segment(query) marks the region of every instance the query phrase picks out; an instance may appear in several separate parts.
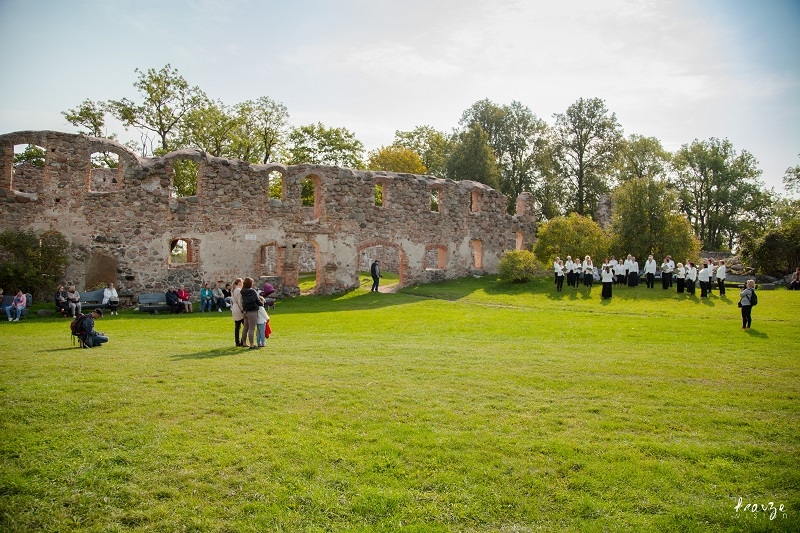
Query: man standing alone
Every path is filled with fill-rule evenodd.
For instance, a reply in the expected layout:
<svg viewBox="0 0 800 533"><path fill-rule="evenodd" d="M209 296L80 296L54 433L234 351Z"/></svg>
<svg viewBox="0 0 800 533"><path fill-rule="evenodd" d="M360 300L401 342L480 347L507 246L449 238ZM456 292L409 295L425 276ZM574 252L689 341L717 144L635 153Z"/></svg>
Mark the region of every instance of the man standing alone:
<svg viewBox="0 0 800 533"><path fill-rule="evenodd" d="M373 283L371 290L373 292L378 292L379 282L380 276L381 278L379 261L377 259L372 263L370 271Z"/></svg>

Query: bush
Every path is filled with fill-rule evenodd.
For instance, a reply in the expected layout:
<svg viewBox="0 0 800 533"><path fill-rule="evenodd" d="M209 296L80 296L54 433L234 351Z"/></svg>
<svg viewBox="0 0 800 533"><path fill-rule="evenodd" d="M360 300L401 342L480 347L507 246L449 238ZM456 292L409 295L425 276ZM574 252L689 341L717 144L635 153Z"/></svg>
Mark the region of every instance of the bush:
<svg viewBox="0 0 800 533"><path fill-rule="evenodd" d="M33 294L36 299L52 293L63 276L67 265L69 243L63 235L56 231L49 231L37 236L33 231L5 230L0 235L0 284L7 294L15 294L17 290Z"/></svg>
<svg viewBox="0 0 800 533"><path fill-rule="evenodd" d="M540 268L532 252L528 251L507 251L501 259L499 266L499 275L502 280L510 282L521 283L527 282L534 277Z"/></svg>

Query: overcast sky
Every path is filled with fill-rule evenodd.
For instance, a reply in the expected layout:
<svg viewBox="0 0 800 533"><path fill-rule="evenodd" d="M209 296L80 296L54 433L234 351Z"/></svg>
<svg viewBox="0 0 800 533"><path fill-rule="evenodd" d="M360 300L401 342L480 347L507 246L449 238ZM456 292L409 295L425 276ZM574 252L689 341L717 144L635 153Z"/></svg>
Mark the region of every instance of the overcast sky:
<svg viewBox="0 0 800 533"><path fill-rule="evenodd" d="M562 113L579 98L602 98L626 133L657 137L670 152L696 139L728 138L738 152L746 149L759 160L765 184L782 192L781 179L786 168L800 163L800 0L401 0L276 1L241 0L0 0L0 133L33 129L76 131L60 114L85 100L137 99L134 71L173 65L189 82L228 105L265 95L287 106L293 126L316 122L353 131L369 150L392 143L395 131L427 125L448 133L456 126L464 110L485 97L501 105L517 99L552 126L554 113ZM139 137L111 125L123 140Z"/></svg>

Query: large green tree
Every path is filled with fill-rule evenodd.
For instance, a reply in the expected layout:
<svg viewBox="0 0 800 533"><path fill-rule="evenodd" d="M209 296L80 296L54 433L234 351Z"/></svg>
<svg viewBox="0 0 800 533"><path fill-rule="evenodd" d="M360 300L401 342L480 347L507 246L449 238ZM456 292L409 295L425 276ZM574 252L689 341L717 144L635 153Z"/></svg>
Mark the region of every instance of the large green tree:
<svg viewBox="0 0 800 533"><path fill-rule="evenodd" d="M540 119L528 108L517 101L501 106L486 99L477 102L463 114L460 123L463 129L478 125L486 132L487 142L492 149L499 172L497 188L508 197L508 212L513 210L517 196L523 192L533 192L542 176L543 158L548 153L548 128L546 123Z"/></svg>
<svg viewBox="0 0 800 533"><path fill-rule="evenodd" d="M83 129L79 129L79 133L97 137L106 137L111 139L115 139L115 134L108 134L106 129L105 118L107 110L107 104L100 101L96 102L86 98L78 107L62 112L62 114L70 124Z"/></svg>
<svg viewBox="0 0 800 533"><path fill-rule="evenodd" d="M427 170L417 152L406 147L394 145L384 146L369 153L368 168L371 170L380 170L416 174L426 174Z"/></svg>
<svg viewBox="0 0 800 533"><path fill-rule="evenodd" d="M589 218L573 212L565 217L561 216L539 224L537 239L533 252L539 262L545 265L551 265L556 257L565 258L569 255L575 258L583 259L586 254L594 258L594 263L599 265L608 254L610 247L610 241L609 237L596 222Z"/></svg>
<svg viewBox="0 0 800 533"><path fill-rule="evenodd" d="M783 177L783 183L784 187L788 192L795 193L800 193L800 164L787 168Z"/></svg>
<svg viewBox="0 0 800 533"><path fill-rule="evenodd" d="M29 230L5 230L0 235L0 284L7 294L14 294L18 289L40 298L50 295L63 277L68 261L68 242L62 234L56 231L47 231L41 234L37 234Z"/></svg>
<svg viewBox="0 0 800 533"><path fill-rule="evenodd" d="M479 124L474 124L468 129L460 133L456 144L447 163L447 178L455 180L470 180L482 183L497 189L499 172L494 155L491 148L488 144L488 136Z"/></svg>
<svg viewBox="0 0 800 533"><path fill-rule="evenodd" d="M179 145L186 147L190 146L198 148L216 157L231 157L232 134L237 124L236 118L228 107L222 101L212 101L206 99L203 104L189 111L186 115L182 125L182 138Z"/></svg>
<svg viewBox="0 0 800 533"><path fill-rule="evenodd" d="M420 126L410 131L396 131L393 145L405 147L419 154L427 173L440 178L446 178L446 165L454 146L454 141L450 136L429 126Z"/></svg>
<svg viewBox="0 0 800 533"><path fill-rule="evenodd" d="M263 95L255 100L248 100L236 105L234 109L237 119L236 126L232 139L232 157L246 161L264 164L281 159L289 131L288 121L289 115L286 106Z"/></svg>
<svg viewBox="0 0 800 533"><path fill-rule="evenodd" d="M354 134L345 128L329 128L320 123L299 127L292 130L288 137L288 159L286 163L290 165L305 164L303 163L337 166L354 169L364 169L365 165L363 161L364 147Z"/></svg>
<svg viewBox="0 0 800 533"><path fill-rule="evenodd" d="M686 214L696 234L702 242L704 250L732 249L738 241L740 233L747 228L749 214L760 208L760 202L767 201L760 192L764 186L759 179L761 172L758 168L758 161L744 149L740 154L735 151L730 141L712 138L706 141L695 141L688 145L684 145L674 154L675 175L673 185L679 193L681 210Z"/></svg>
<svg viewBox="0 0 800 533"><path fill-rule="evenodd" d="M159 152L165 153L180 147L180 135L185 117L193 110L203 106L207 101L205 94L199 87L190 85L176 69L167 64L159 70L149 69L145 72L135 69L138 76L134 86L140 93L141 99L139 103L127 98L108 101L108 107L112 114L121 121L126 128L133 126L138 129L155 134L160 143Z"/></svg>
<svg viewBox="0 0 800 533"><path fill-rule="evenodd" d="M564 179L571 185L571 208L581 215L594 215L600 195L609 191L609 183L619 156L619 148L623 137L623 133L614 113L610 113L602 99L581 99L567 108L566 114L555 114L554 138L555 142L555 158L559 171Z"/></svg>
<svg viewBox="0 0 800 533"><path fill-rule="evenodd" d="M649 253L659 260L669 254L681 261L686 258L696 258L700 248L700 244L685 216L678 211L677 194L668 188L667 183L648 177L628 179L613 192L611 229L612 237L612 252L620 256L631 254L637 257L646 257Z"/></svg>
<svg viewBox="0 0 800 533"><path fill-rule="evenodd" d="M637 134L633 134L620 143L620 152L618 178L621 183L632 179L643 178L659 180L666 178L671 159L671 154L663 148L660 141L654 137L645 137Z"/></svg>

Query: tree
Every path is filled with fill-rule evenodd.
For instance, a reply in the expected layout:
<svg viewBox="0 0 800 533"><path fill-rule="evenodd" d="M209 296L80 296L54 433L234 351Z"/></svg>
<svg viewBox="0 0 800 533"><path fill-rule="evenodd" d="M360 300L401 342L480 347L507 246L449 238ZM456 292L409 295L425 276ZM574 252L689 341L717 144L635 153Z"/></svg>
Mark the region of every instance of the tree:
<svg viewBox="0 0 800 533"><path fill-rule="evenodd" d="M427 173L440 178L446 178L446 165L453 148L453 141L449 136L429 126L420 126L411 131L395 131L394 145L404 147L414 151L419 155Z"/></svg>
<svg viewBox="0 0 800 533"><path fill-rule="evenodd" d="M792 193L800 193L800 164L799 164L792 167L787 168L783 177L783 181L784 187L788 192Z"/></svg>
<svg viewBox="0 0 800 533"><path fill-rule="evenodd" d="M613 194L612 227L612 252L618 255L632 254L637 257L646 257L649 253L660 260L668 254L680 260L687 258L696 258L700 249L700 244L685 216L677 210L678 201L676 192L670 190L665 182L646 177L629 179L617 188Z"/></svg>
<svg viewBox="0 0 800 533"><path fill-rule="evenodd" d="M620 144L619 175L619 181L624 182L632 179L641 178L655 179L660 180L665 178L669 167L671 156L662 146L659 140L654 137L649 137L633 134L627 140L623 140Z"/></svg>
<svg viewBox="0 0 800 533"><path fill-rule="evenodd" d="M13 161L13 167L16 168L28 163L38 168L44 168L45 164L45 158L46 154L43 148L29 143L25 148L23 152L14 154Z"/></svg>
<svg viewBox="0 0 800 533"><path fill-rule="evenodd" d="M603 258L607 256L610 246L609 237L596 222L587 217L573 213L566 217L557 217L539 225L536 244L534 246L533 253L542 264L552 264L556 256L564 259L568 254L574 258L583 258L586 254L596 258Z"/></svg>
<svg viewBox="0 0 800 533"><path fill-rule="evenodd" d="M598 98L586 100L582 98L567 108L566 114L556 114L554 130L556 150L555 157L560 173L573 187L571 203L574 210L580 215L593 214L596 208L600 194L608 191L610 177L618 156L619 146L622 139L622 129L613 113L609 114L604 101Z"/></svg>
<svg viewBox="0 0 800 533"><path fill-rule="evenodd" d="M696 234L702 242L705 250L732 249L746 225L747 214L758 208L758 202L766 199L758 193L764 185L758 179L762 172L757 168L758 162L751 154L744 150L738 155L729 141L712 138L707 141L695 141L690 145L683 145L674 156L676 175L673 184L680 194L680 207L688 218Z"/></svg>
<svg viewBox="0 0 800 533"><path fill-rule="evenodd" d="M542 174L541 167L545 162L542 155L547 152L547 125L520 102L514 101L509 105L499 106L486 99L476 103L463 114L460 123L464 129L478 124L487 134L487 143L492 149L499 172L497 188L508 197L508 211L513 211L517 196L523 192L533 192Z"/></svg>
<svg viewBox="0 0 800 533"><path fill-rule="evenodd" d="M160 152L165 153L180 147L176 137L179 133L186 115L193 110L203 105L208 99L197 86L191 86L180 74L168 64L158 71L152 68L145 73L136 68L138 79L133 86L139 91L143 99L142 103L138 104L127 98L109 101L108 106L113 115L121 121L126 128L131 126L154 133L161 142Z"/></svg>
<svg viewBox="0 0 800 533"><path fill-rule="evenodd" d="M470 180L482 183L497 189L499 172L494 154L487 142L488 136L479 124L473 124L467 131L460 133L456 144L447 163L447 178L455 180Z"/></svg>
<svg viewBox="0 0 800 533"><path fill-rule="evenodd" d="M85 130L79 130L79 133L96 137L106 137L112 139L116 138L115 134L108 135L106 130L105 117L107 110L107 104L100 101L96 102L88 99L86 99L76 108L62 113L68 122L79 128L85 128Z"/></svg>
<svg viewBox="0 0 800 533"><path fill-rule="evenodd" d="M59 280L63 278L68 261L69 242L60 232L48 231L39 235L29 230L5 230L0 235L0 284L6 292L12 294L17 290L22 290L40 298L53 292Z"/></svg>
<svg viewBox="0 0 800 533"><path fill-rule="evenodd" d="M379 170L417 174L426 174L427 170L422 161L418 153L408 148L395 145L382 147L369 154L368 168L372 170Z"/></svg>
<svg viewBox="0 0 800 533"><path fill-rule="evenodd" d="M760 273L774 276L781 277L793 272L800 263L800 218L787 222L756 239L744 239L742 250L743 259Z"/></svg>
<svg viewBox="0 0 800 533"><path fill-rule="evenodd" d="M504 281L516 283L523 283L528 281L534 277L539 267L534 256L530 251L524 250L512 250L504 253L500 261L498 271L499 277Z"/></svg>
<svg viewBox="0 0 800 533"><path fill-rule="evenodd" d="M206 99L203 104L189 111L186 115L182 124L182 139L179 144L183 146L192 146L200 149L216 157L231 157L231 142L232 134L237 125L236 117L232 113L221 101L212 101Z"/></svg>
<svg viewBox="0 0 800 533"><path fill-rule="evenodd" d="M362 159L364 150L363 144L357 139L354 134L345 128L327 128L321 123L293 128L288 137L288 149L289 155L286 165L313 164L336 166L355 169L364 169L365 166Z"/></svg>
<svg viewBox="0 0 800 533"><path fill-rule="evenodd" d="M232 137L232 157L246 161L266 164L280 159L280 155L288 134L288 124L289 114L286 106L267 97L263 96L254 101L248 100L235 106L235 113L237 117L237 125Z"/></svg>

